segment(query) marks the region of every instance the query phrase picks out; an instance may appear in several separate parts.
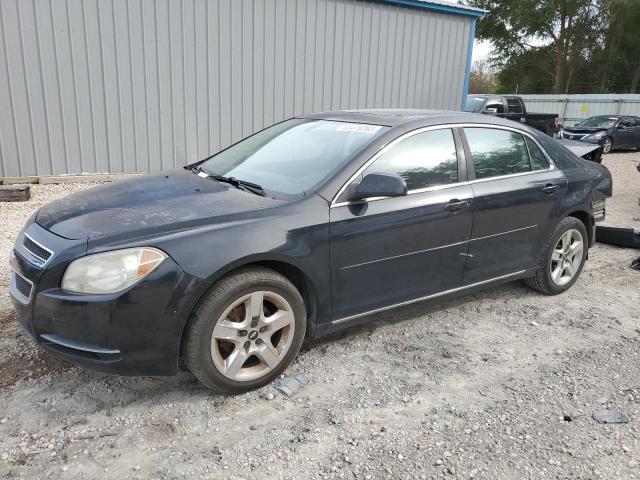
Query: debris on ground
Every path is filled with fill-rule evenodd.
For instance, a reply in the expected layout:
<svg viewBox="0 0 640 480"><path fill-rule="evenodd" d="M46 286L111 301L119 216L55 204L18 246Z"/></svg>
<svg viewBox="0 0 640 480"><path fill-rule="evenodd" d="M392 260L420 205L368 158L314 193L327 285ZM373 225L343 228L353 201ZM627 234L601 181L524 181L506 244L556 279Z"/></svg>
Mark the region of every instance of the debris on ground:
<svg viewBox="0 0 640 480"><path fill-rule="evenodd" d="M31 197L30 185L0 185L0 202L17 202L28 201Z"/></svg>
<svg viewBox="0 0 640 480"><path fill-rule="evenodd" d="M593 418L597 422L601 424L617 424L628 423L628 419L626 417L622 412L615 410L602 410L593 414Z"/></svg>
<svg viewBox="0 0 640 480"><path fill-rule="evenodd" d="M596 226L596 241L625 248L640 248L640 229L603 226Z"/></svg>
<svg viewBox="0 0 640 480"><path fill-rule="evenodd" d="M298 374L291 376L287 376L277 379L274 384L274 388L289 398L295 395L301 388L309 383L309 379L306 375L302 374Z"/></svg>

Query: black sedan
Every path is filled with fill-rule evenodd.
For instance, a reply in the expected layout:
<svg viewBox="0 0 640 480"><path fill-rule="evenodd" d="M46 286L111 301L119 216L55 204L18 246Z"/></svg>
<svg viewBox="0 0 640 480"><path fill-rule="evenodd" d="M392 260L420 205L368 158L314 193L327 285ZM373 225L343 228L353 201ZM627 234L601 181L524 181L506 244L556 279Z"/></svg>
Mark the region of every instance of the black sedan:
<svg viewBox="0 0 640 480"><path fill-rule="evenodd" d="M517 279L525 279L531 287L546 294L560 294L576 283L593 242L595 220L604 216L604 199L612 194L611 176L605 167L581 159L543 133L507 120L465 112L383 111L329 112L295 118L272 126L195 165L86 190L57 201L36 212L19 235L10 259L13 271L10 289L20 325L38 344L67 359L97 369L126 375L168 375L177 373L179 358L204 385L232 393L259 387L276 378L296 356L305 337L316 337L365 321L370 314L420 301L454 295Z"/></svg>
<svg viewBox="0 0 640 480"><path fill-rule="evenodd" d="M608 153L614 149L640 148L640 118L633 116L609 115L599 115L590 117L571 127L563 127L559 133L560 138L601 145L603 153Z"/></svg>

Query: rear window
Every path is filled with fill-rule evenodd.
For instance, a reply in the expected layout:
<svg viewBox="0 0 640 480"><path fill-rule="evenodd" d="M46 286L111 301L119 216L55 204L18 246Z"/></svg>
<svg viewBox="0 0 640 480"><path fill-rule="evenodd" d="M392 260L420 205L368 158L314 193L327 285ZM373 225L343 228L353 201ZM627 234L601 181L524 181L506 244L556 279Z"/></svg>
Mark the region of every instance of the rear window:
<svg viewBox="0 0 640 480"><path fill-rule="evenodd" d="M550 166L548 159L534 141L527 137L525 139L528 149L533 170L544 170L549 168Z"/></svg>
<svg viewBox="0 0 640 480"><path fill-rule="evenodd" d="M508 108L510 113L522 113L523 111L522 104L520 99L516 97L507 97L507 102Z"/></svg>
<svg viewBox="0 0 640 480"><path fill-rule="evenodd" d="M477 179L489 178L531 171L531 163L523 135L512 131L488 128L465 128L464 131L474 163L475 175Z"/></svg>

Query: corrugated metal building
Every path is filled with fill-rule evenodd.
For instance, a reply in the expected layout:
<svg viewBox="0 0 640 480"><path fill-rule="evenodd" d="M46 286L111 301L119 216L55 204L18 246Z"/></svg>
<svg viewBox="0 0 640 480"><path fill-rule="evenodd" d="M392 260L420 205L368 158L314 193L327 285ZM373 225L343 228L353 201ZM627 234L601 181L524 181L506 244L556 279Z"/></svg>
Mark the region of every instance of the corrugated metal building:
<svg viewBox="0 0 640 480"><path fill-rule="evenodd" d="M88 172L151 172L195 161L279 120L305 113L334 109L396 107L459 109L467 87L475 23L483 11L440 1L400 0L4 0L0 1L0 177Z"/></svg>

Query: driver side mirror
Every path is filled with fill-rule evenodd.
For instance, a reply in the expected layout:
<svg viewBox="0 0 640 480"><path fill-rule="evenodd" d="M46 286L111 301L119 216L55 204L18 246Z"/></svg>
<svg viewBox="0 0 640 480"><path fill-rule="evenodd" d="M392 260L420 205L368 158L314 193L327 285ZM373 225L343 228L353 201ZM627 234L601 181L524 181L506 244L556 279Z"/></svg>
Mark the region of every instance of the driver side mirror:
<svg viewBox="0 0 640 480"><path fill-rule="evenodd" d="M372 173L365 176L361 182L355 189L357 199L361 199L377 197L395 197L407 195L407 186L405 181L402 177L395 175Z"/></svg>

